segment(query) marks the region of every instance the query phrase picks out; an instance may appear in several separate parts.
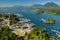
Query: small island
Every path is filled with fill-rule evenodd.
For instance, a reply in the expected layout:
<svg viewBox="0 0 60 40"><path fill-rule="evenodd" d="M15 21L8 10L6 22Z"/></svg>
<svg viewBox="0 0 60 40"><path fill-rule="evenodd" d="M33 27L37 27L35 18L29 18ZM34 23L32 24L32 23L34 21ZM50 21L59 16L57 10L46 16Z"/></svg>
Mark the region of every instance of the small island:
<svg viewBox="0 0 60 40"><path fill-rule="evenodd" d="M49 24L54 24L55 23L55 19L51 18L47 18L45 19L41 19L44 23Z"/></svg>

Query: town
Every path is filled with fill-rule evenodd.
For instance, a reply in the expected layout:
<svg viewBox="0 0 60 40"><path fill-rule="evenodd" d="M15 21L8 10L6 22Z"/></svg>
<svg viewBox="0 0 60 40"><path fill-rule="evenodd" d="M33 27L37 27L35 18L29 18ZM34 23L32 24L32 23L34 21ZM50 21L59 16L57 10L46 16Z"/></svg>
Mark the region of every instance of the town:
<svg viewBox="0 0 60 40"><path fill-rule="evenodd" d="M20 36L24 36L26 32L29 33L33 28L35 24L30 22L31 20L26 18L22 18L20 14L16 14L6 13L0 13L1 17L0 18L0 26L7 26L14 31L11 32L13 32ZM20 17L19 19L17 16L17 15ZM12 15L12 16L11 17L11 15ZM14 16L14 17L13 18L13 16Z"/></svg>
<svg viewBox="0 0 60 40"><path fill-rule="evenodd" d="M32 23L30 19L26 18L22 18L24 17L20 14L17 14L5 12L1 12L0 15L0 27L6 28L5 29L5 33L6 31L9 32L8 28L9 28L11 32L17 35L16 38L17 38L18 35L18 39L20 40L24 40L22 39L27 40L29 39L30 40L39 40L37 39L46 40L55 40L55 37L51 35L51 36L47 33L49 32L44 31L46 30L37 26L35 25L37 24ZM12 39L11 37L10 39ZM2 31L2 28L1 29ZM7 34L8 34L8 33L7 32ZM13 34L12 35L13 37ZM43 36L44 35L46 36ZM20 39L20 37L21 37L21 38ZM1 40L2 40L2 39L1 38ZM8 39L7 38L7 40L8 40ZM14 40L14 39L13 38L13 40Z"/></svg>

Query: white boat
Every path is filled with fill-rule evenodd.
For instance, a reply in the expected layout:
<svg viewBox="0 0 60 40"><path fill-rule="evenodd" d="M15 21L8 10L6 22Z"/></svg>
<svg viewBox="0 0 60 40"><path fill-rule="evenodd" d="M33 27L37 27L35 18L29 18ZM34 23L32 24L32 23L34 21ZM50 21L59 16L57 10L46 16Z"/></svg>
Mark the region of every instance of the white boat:
<svg viewBox="0 0 60 40"><path fill-rule="evenodd" d="M56 30L50 30L52 31L60 34L60 32Z"/></svg>
<svg viewBox="0 0 60 40"><path fill-rule="evenodd" d="M60 36L60 32L56 30L50 30L57 33L56 34L59 38Z"/></svg>
<svg viewBox="0 0 60 40"><path fill-rule="evenodd" d="M57 30L53 30L53 29L50 31L57 32Z"/></svg>
<svg viewBox="0 0 60 40"><path fill-rule="evenodd" d="M44 19L40 19L44 22L46 22L46 20Z"/></svg>
<svg viewBox="0 0 60 40"><path fill-rule="evenodd" d="M57 36L60 37L60 34L56 33Z"/></svg>

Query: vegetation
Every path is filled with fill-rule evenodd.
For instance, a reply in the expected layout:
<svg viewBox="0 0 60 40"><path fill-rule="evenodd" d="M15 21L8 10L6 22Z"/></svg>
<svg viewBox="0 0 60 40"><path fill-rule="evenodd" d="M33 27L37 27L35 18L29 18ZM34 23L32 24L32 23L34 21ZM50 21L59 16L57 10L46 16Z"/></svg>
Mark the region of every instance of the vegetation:
<svg viewBox="0 0 60 40"><path fill-rule="evenodd" d="M9 19L10 23L10 25L18 22L16 21L19 21L19 19L17 15L10 13L4 12L0 12L0 18Z"/></svg>
<svg viewBox="0 0 60 40"><path fill-rule="evenodd" d="M15 32L20 36L22 35L23 37L23 35L20 30L16 29L15 28Z"/></svg>
<svg viewBox="0 0 60 40"><path fill-rule="evenodd" d="M60 10L59 9L51 8L53 9L48 9L47 12L50 13L58 15L60 15Z"/></svg>
<svg viewBox="0 0 60 40"><path fill-rule="evenodd" d="M36 9L36 14L39 14L45 11L47 11L49 13L53 14L60 15L60 9L56 8L51 8L43 7L45 8L41 8L37 10Z"/></svg>
<svg viewBox="0 0 60 40"><path fill-rule="evenodd" d="M18 19L17 15L14 14L10 14L10 24L11 22L10 26L11 24L15 24L19 21L19 17Z"/></svg>
<svg viewBox="0 0 60 40"><path fill-rule="evenodd" d="M42 7L39 8L41 9L36 10L36 13L39 14L43 12L43 11L47 11L48 13L57 14L55 15L60 15L60 6L59 6L56 4L52 2L51 3L47 3Z"/></svg>
<svg viewBox="0 0 60 40"><path fill-rule="evenodd" d="M16 35L16 34L11 32L9 28L6 26L4 27L0 27L0 40L19 40Z"/></svg>
<svg viewBox="0 0 60 40"><path fill-rule="evenodd" d="M52 18L47 18L45 19L46 23L55 23L55 20Z"/></svg>
<svg viewBox="0 0 60 40"><path fill-rule="evenodd" d="M44 10L42 9L37 9L36 12L36 14L44 13Z"/></svg>
<svg viewBox="0 0 60 40"><path fill-rule="evenodd" d="M43 29L39 27L37 27L33 28L33 29L28 35L26 32L26 35L24 37L25 40L49 40L50 38L49 32L48 34L44 29ZM55 40L55 36L54 38L52 37L51 36L52 39L50 40Z"/></svg>
<svg viewBox="0 0 60 40"><path fill-rule="evenodd" d="M25 40L49 40L50 38L49 39L50 36L49 33L48 33L43 29L39 27L34 27L32 31L28 34L26 32L25 36L21 37ZM17 34L12 33L8 27L6 26L4 27L0 27L0 40L19 40L16 35ZM51 40L55 40L55 37L51 37L53 39Z"/></svg>
<svg viewBox="0 0 60 40"><path fill-rule="evenodd" d="M55 37L52 36L50 36L50 34L45 31L45 29L36 26L36 27L33 28L30 33L26 33L25 35L23 35L23 37L20 37L23 34L19 32L19 30L16 29L15 32L17 32L17 35L11 31L11 29L10 30L8 26L3 26L3 27L0 27L0 40L50 40L51 37L51 40L56 40ZM17 23L19 21L19 18L17 17L17 15L14 14L5 14L4 16L2 13L0 13L1 16L1 18L8 19L9 18L11 24ZM45 19L48 20L48 19ZM19 35L17 36L17 35ZM9 17L10 17L10 18ZM13 29L12 30L13 30Z"/></svg>

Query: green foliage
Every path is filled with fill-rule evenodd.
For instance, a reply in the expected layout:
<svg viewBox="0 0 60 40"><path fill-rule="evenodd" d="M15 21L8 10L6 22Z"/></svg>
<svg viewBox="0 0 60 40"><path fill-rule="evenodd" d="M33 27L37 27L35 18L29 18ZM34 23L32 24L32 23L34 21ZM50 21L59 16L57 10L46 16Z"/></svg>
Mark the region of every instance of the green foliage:
<svg viewBox="0 0 60 40"><path fill-rule="evenodd" d="M50 13L60 15L60 10L58 9L48 9L47 12Z"/></svg>
<svg viewBox="0 0 60 40"><path fill-rule="evenodd" d="M38 9L36 10L36 14L44 13L44 10L40 8L41 9Z"/></svg>
<svg viewBox="0 0 60 40"><path fill-rule="evenodd" d="M49 34L43 29L39 27L37 27L33 28L33 29L29 34L25 35L25 40L29 40L27 39L32 40L49 40Z"/></svg>
<svg viewBox="0 0 60 40"><path fill-rule="evenodd" d="M44 6L37 10L36 11L37 14L39 14L45 11L47 11L49 13L60 15L60 7L56 4L52 2L48 3L47 2Z"/></svg>
<svg viewBox="0 0 60 40"><path fill-rule="evenodd" d="M0 40L19 40L16 36L16 34L12 33L8 27L6 26L4 27L0 27Z"/></svg>
<svg viewBox="0 0 60 40"><path fill-rule="evenodd" d="M47 11L49 13L53 14L60 15L60 7L59 9L57 8L50 8L44 7L46 8L41 8L37 10L36 9L36 14L39 14L45 11Z"/></svg>

